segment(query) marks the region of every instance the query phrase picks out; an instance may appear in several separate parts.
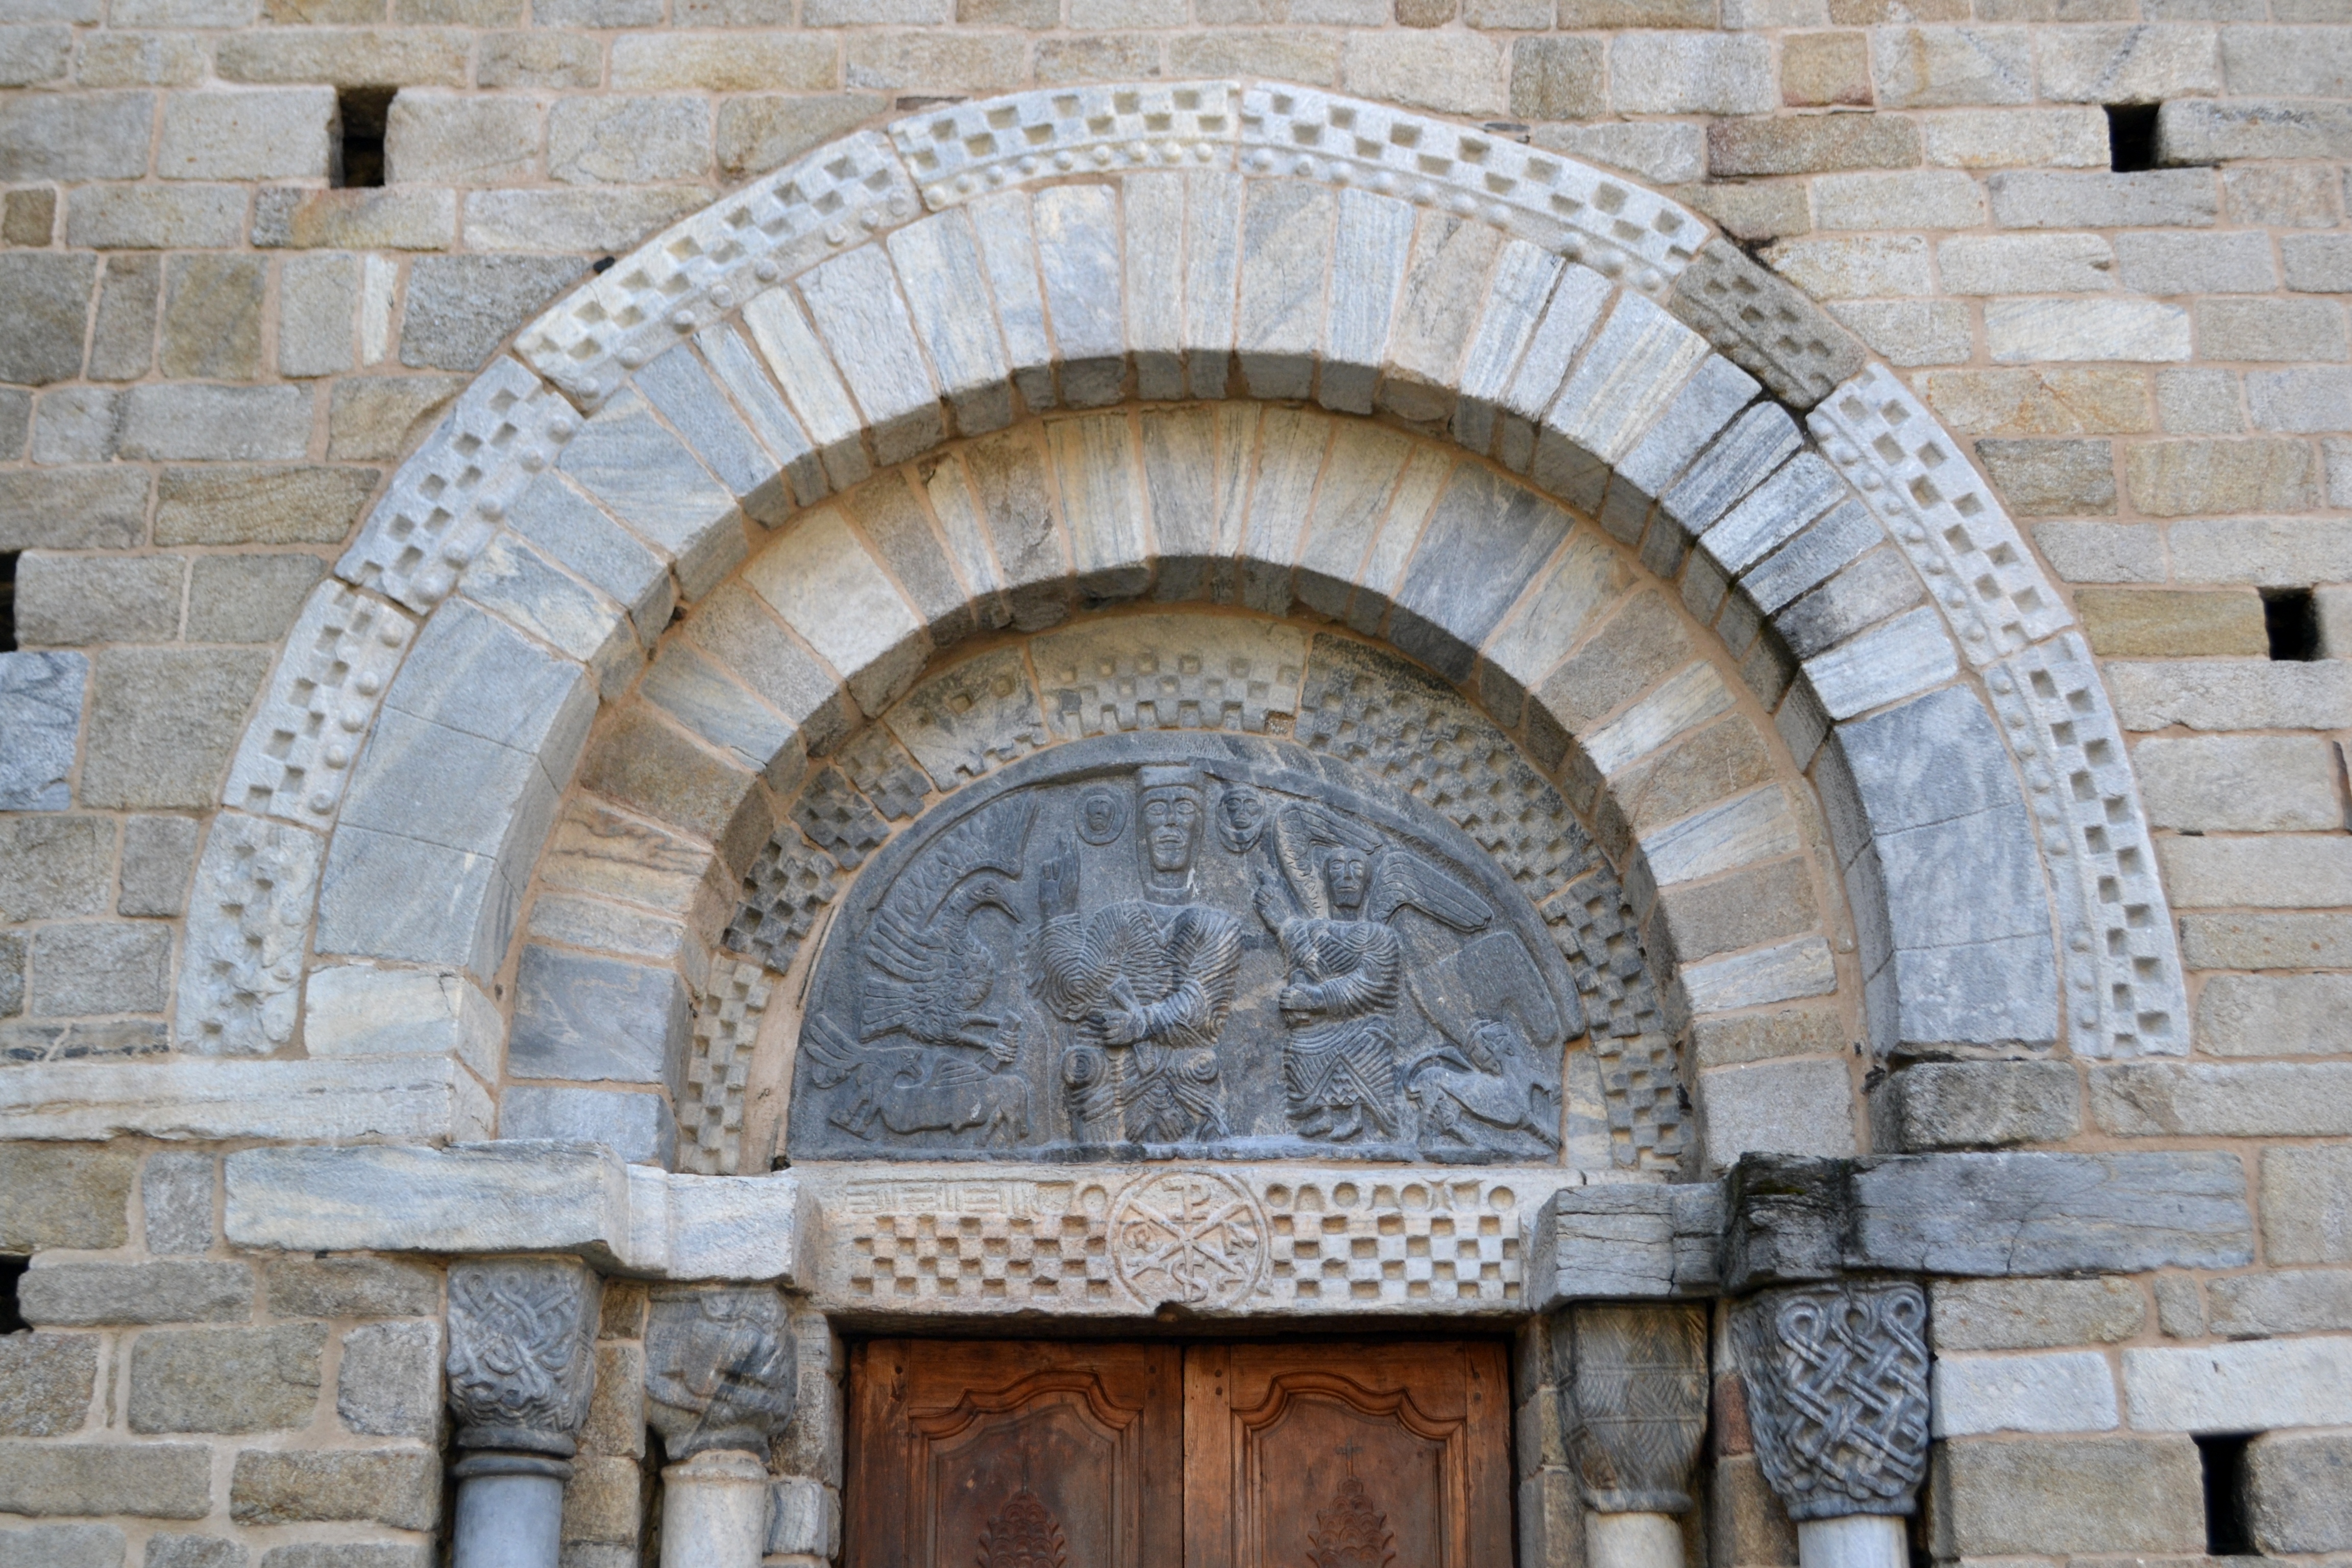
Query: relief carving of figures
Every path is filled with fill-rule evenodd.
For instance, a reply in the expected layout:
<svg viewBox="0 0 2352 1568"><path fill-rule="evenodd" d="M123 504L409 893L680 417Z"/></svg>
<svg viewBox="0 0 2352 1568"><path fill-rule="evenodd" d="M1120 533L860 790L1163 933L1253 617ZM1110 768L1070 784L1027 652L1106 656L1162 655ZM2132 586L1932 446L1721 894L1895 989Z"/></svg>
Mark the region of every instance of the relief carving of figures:
<svg viewBox="0 0 2352 1568"><path fill-rule="evenodd" d="M1742 1304L1734 1316L1734 1331L1760 1468L1795 1521L1863 1514L1909 1514L1927 1463L1929 1438L1928 1357L1925 1338L1927 1299L1915 1282L1848 1282L1769 1290Z"/></svg>
<svg viewBox="0 0 2352 1568"><path fill-rule="evenodd" d="M601 1298L599 1277L576 1259L531 1258L458 1261L450 1268L448 1281L447 1398L460 1423L459 1441L467 1447L520 1449L569 1456L587 1412L593 1379L593 1343Z"/></svg>
<svg viewBox="0 0 2352 1568"><path fill-rule="evenodd" d="M1143 862L1143 896L1080 912L1079 860L1068 846L1039 869L1041 992L1055 1014L1079 1026L1084 1042L1066 1057L1065 1079L1087 1097L1087 1121L1098 1119L1104 1089L1127 1141L1150 1143L1192 1142L1223 1136L1227 1130L1219 1104L1217 1042L1232 1006L1242 953L1240 923L1226 911L1193 900L1192 869L1203 824L1202 780L1188 767L1144 767L1137 770L1137 837ZM1117 837L1097 837L1108 792L1096 790L1082 797L1078 829L1088 842L1108 844Z"/></svg>
<svg viewBox="0 0 2352 1568"><path fill-rule="evenodd" d="M764 1455L772 1437L790 1418L794 1405L796 1362L782 1300L772 1288L657 1289L653 1296L646 1336L647 1420L661 1435L673 1461L711 1449L739 1449Z"/></svg>
<svg viewBox="0 0 2352 1568"><path fill-rule="evenodd" d="M1272 1156L1335 1152L1374 1159L1550 1160L1561 1150L1561 1069L1576 992L1538 913L1507 872L1455 828L1374 781L1360 793L1349 764L1258 736L1136 733L1083 739L1027 757L935 806L860 871L810 975L789 1146L795 1158Z"/></svg>

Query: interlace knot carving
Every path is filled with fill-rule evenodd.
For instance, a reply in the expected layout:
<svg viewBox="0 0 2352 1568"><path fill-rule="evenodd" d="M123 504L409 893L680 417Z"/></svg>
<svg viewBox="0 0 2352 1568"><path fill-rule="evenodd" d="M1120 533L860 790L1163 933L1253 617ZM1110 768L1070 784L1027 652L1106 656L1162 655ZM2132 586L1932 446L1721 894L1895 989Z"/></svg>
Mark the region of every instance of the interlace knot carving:
<svg viewBox="0 0 2352 1568"><path fill-rule="evenodd" d="M459 1442L467 1447L520 1449L568 1456L574 1451L574 1436L585 1420L593 1379L593 1343L601 1297L598 1277L575 1259L511 1258L460 1261L449 1274L448 1401L460 1420Z"/></svg>
<svg viewBox="0 0 2352 1568"><path fill-rule="evenodd" d="M1052 1510L1024 1484L984 1526L978 1545L977 1568L1064 1568L1066 1551L1065 1536Z"/></svg>
<svg viewBox="0 0 2352 1568"><path fill-rule="evenodd" d="M739 1449L763 1455L772 1436L791 1418L795 1398L796 1361L781 1299L772 1288L659 1290L654 1295L646 1334L648 1421L660 1432L673 1461L714 1449Z"/></svg>
<svg viewBox="0 0 2352 1568"><path fill-rule="evenodd" d="M1706 1426L1708 1399L1706 1324L1703 1308L1677 1306L1580 1306L1562 1321L1570 1370L1560 1388L1568 1444L1589 1506L1600 1512L1684 1513L1693 1507L1688 1483Z"/></svg>
<svg viewBox="0 0 2352 1568"><path fill-rule="evenodd" d="M1314 1568L1385 1568L1395 1557L1393 1533L1386 1527L1385 1514L1372 1508L1361 1479L1350 1473L1342 1479L1330 1508L1318 1511L1316 1529L1308 1533L1310 1547L1308 1557Z"/></svg>
<svg viewBox="0 0 2352 1568"><path fill-rule="evenodd" d="M1734 1322L1757 1451L1765 1476L1794 1521L1865 1514L1909 1514L1927 1462L1929 1436L1928 1353L1923 1338L1927 1305L1919 1286L1908 1281L1801 1288L1766 1292L1742 1306Z"/></svg>

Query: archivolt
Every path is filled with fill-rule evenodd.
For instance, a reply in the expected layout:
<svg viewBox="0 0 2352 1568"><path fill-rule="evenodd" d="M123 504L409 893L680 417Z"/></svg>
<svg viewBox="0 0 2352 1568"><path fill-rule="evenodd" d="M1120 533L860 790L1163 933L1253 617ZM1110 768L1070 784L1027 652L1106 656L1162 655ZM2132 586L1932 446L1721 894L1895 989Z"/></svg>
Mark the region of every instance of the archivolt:
<svg viewBox="0 0 2352 1568"><path fill-rule="evenodd" d="M1625 542L1716 635L1821 795L1856 924L1873 1043L1881 1051L2185 1051L2179 964L2129 769L2099 679L2066 608L1956 442L1887 371L1864 368L1798 422L1663 305L1706 237L1693 214L1612 175L1450 124L1298 89L1197 82L1066 89L952 107L853 136L740 191L639 248L529 327L405 465L298 626L237 759L204 859L208 889L268 863L269 899L215 899L193 915L178 1043L192 1052L268 1053L291 1042L299 966L206 960L252 948L251 922L318 921L309 1048L352 1049L348 1018L429 1004L415 1027L492 1071L500 1026L482 995L507 965L516 909L603 700L621 699L677 605L709 597L751 550L745 519L784 528L766 554L790 578L783 616L821 658L766 768L795 768L826 712L877 711L988 603L1133 594L1203 563L1295 580L1305 601L1328 573L1291 537L1174 539L1136 492L1075 496L1067 556L1025 558L1013 540L923 579L852 542L837 511L792 514L891 465L1036 411L1189 398L1302 400L1406 425L1500 463ZM1350 580L1385 573L1386 636L1507 711L1560 649L1512 645L1503 615L1549 559L1508 506L1449 539L1373 543ZM631 716L656 700L667 654L609 723L605 769L671 770L664 809L740 868L767 834L748 774L709 787L705 750ZM1057 444L1181 427L1149 414L1052 424ZM1641 706L1585 716L1580 763L1611 772L1595 745ZM477 1124L482 1100L457 1074L441 1131ZM470 974L463 1002L421 979L436 966ZM1235 483L1201 454L1186 483Z"/></svg>

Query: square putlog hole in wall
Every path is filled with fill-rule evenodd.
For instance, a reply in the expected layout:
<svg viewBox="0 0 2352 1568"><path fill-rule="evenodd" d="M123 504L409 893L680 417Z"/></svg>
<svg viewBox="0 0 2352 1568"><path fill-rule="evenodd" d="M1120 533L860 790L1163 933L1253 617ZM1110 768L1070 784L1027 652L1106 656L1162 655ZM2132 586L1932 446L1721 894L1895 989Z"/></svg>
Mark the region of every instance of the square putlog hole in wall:
<svg viewBox="0 0 2352 1568"><path fill-rule="evenodd" d="M2113 172L2145 172L2155 168L2158 104L2124 104L2105 106Z"/></svg>
<svg viewBox="0 0 2352 1568"><path fill-rule="evenodd" d="M335 164L331 184L341 188L382 187L384 184L384 146L389 110L398 89L394 87L364 86L338 88L337 133L334 141Z"/></svg>
<svg viewBox="0 0 2352 1568"><path fill-rule="evenodd" d="M2320 626L2315 592L2309 588L2264 589L2262 594L2269 657L2273 661L2305 662L2320 658Z"/></svg>

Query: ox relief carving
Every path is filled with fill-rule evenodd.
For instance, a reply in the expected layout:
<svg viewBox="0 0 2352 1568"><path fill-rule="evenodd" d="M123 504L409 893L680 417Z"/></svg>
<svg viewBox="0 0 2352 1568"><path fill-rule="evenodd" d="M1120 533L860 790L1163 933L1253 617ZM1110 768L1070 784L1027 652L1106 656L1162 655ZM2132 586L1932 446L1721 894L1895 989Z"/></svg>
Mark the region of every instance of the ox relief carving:
<svg viewBox="0 0 2352 1568"><path fill-rule="evenodd" d="M1482 1162L1557 1160L1561 1149L1561 1052L1584 1026L1573 984L1532 904L1488 855L1408 798L1350 788L1347 764L1255 737L1115 735L1074 742L1028 759L937 807L862 872L812 974L792 1105L791 1151L797 1159L1340 1155Z"/></svg>

